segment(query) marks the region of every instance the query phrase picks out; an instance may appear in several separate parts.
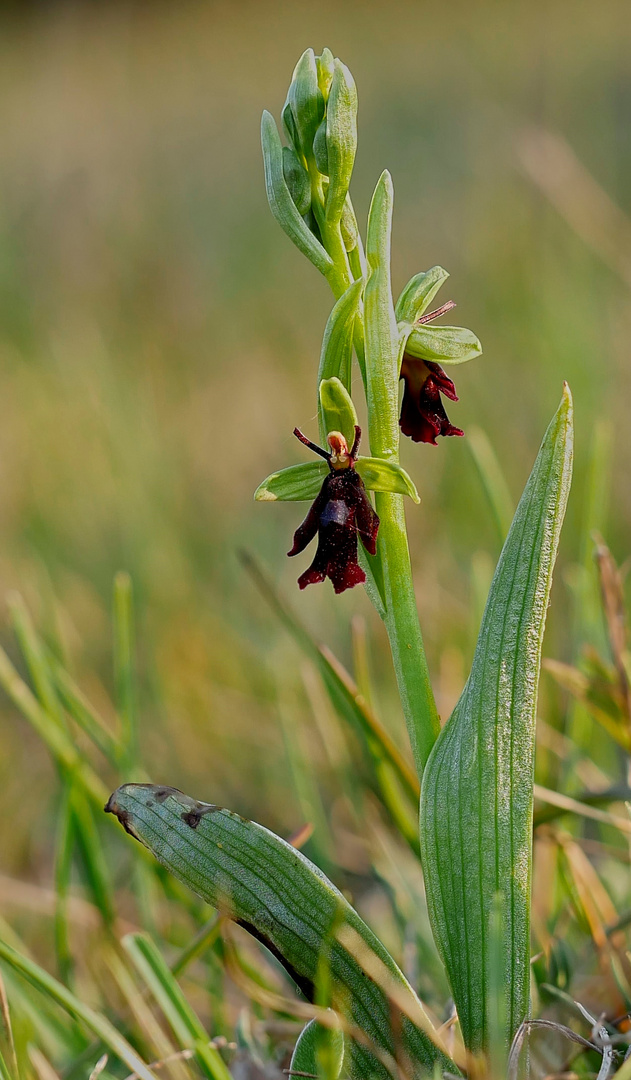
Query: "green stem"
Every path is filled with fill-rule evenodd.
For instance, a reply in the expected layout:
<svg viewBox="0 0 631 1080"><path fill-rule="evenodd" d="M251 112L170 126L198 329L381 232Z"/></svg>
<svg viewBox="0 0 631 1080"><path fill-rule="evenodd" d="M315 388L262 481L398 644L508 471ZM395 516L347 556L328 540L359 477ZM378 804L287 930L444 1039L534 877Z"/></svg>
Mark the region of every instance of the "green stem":
<svg viewBox="0 0 631 1080"><path fill-rule="evenodd" d="M322 184L322 178L316 167L312 160L308 165L311 187L311 201L312 209L319 227L323 245L333 261L333 267L326 276L336 299L340 298L354 280L350 269L348 257L342 237L339 223L334 224L327 220L324 209L324 196Z"/></svg>
<svg viewBox="0 0 631 1080"><path fill-rule="evenodd" d="M429 676L416 605L402 496L378 492L375 505L380 519L379 547L385 609L385 624L389 637L400 696L418 773L420 777L439 730L439 721ZM398 392L399 372L399 338L392 299L390 277L390 245L393 198L392 182L388 173L384 173L377 186L370 210L367 240L367 280L365 294L365 336L367 396L371 451L373 455L398 464L399 458Z"/></svg>
<svg viewBox="0 0 631 1080"><path fill-rule="evenodd" d="M412 576L403 503L403 496L376 492L376 509L380 519L379 544L383 577L383 589L386 612L384 621L389 638L400 697L418 774L420 778L440 728L439 720L432 689L419 621Z"/></svg>
<svg viewBox="0 0 631 1080"><path fill-rule="evenodd" d="M420 777L440 728L419 622L414 590L402 496L377 492L376 505L380 526L377 557L369 560L369 595L383 619L389 637L399 692L417 770ZM398 394L399 372L399 339L392 299L390 277L390 246L393 194L391 177L384 172L376 189L369 217L364 319L357 318L354 345L367 396L371 454L398 464L399 457ZM363 252L358 249L353 269L338 226L332 227L326 222L318 174L312 173L312 200L325 248L335 263L328 280L338 298L354 278L356 269L363 263Z"/></svg>

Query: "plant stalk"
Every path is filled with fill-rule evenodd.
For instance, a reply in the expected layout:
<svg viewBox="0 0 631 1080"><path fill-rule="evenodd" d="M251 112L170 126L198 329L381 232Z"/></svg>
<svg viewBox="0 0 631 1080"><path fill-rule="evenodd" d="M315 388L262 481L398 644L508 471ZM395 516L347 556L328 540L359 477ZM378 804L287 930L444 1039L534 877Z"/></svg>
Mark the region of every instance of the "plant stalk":
<svg viewBox="0 0 631 1080"><path fill-rule="evenodd" d="M419 622L411 568L403 499L400 495L376 493L376 508L380 522L376 572L372 575L378 582L384 609L381 613L388 633L399 692L419 779L440 728ZM367 242L367 276L363 324L358 318L355 347L366 388L371 454L394 463L399 461L398 389L399 377L399 338L392 300L390 276L390 245L393 194L390 176L385 172L377 186L370 213ZM337 262L336 252L330 251L331 256Z"/></svg>

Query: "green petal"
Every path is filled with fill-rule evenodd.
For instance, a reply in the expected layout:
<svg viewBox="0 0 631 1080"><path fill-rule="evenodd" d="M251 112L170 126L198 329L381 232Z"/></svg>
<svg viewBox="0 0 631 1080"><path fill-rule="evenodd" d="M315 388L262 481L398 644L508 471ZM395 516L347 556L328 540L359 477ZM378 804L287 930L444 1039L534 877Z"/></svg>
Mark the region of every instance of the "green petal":
<svg viewBox="0 0 631 1080"><path fill-rule="evenodd" d="M324 429L326 434L332 431L339 431L344 435L350 449L353 444L355 436L355 426L358 422L357 414L350 395L338 377L321 380L319 392Z"/></svg>
<svg viewBox="0 0 631 1080"><path fill-rule="evenodd" d="M474 332L462 327L424 325L413 329L408 338L405 351L413 357L446 364L462 364L480 355L483 349Z"/></svg>
<svg viewBox="0 0 631 1080"><path fill-rule="evenodd" d="M421 501L414 483L406 471L399 465L376 458L370 457L359 457L356 464L356 470L361 477L366 488L370 490L407 495L416 503Z"/></svg>
<svg viewBox="0 0 631 1080"><path fill-rule="evenodd" d="M312 501L319 492L323 481L329 470L325 460L308 462L288 467L267 477L256 490L254 495L255 501Z"/></svg>
<svg viewBox="0 0 631 1080"><path fill-rule="evenodd" d="M450 274L440 266L434 266L430 270L415 275L407 284L398 299L395 310L397 320L412 323L422 315L429 306L433 298Z"/></svg>

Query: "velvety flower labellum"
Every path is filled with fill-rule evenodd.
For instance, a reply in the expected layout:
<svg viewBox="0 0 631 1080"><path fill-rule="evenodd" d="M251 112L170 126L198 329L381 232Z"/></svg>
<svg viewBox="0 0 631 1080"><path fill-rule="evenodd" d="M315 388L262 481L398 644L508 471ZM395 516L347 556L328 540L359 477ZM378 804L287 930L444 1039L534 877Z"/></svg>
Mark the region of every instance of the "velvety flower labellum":
<svg viewBox="0 0 631 1080"><path fill-rule="evenodd" d="M402 433L412 438L413 442L424 442L436 445L436 436L463 436L464 432L450 423L441 399L441 394L453 401L458 400L454 384L438 363L415 358L404 354L401 370L401 376L405 384L400 417L400 425Z"/></svg>
<svg viewBox="0 0 631 1080"><path fill-rule="evenodd" d="M370 554L375 555L379 520L367 495L362 479L354 468L361 435L360 427L356 426L353 446L350 452L345 437L339 432L331 432L327 438L331 451L326 451L312 443L296 428L294 433L304 444L327 460L330 470L304 521L295 532L293 546L288 555L293 556L303 551L318 533L318 545L312 565L297 579L301 590L310 584L322 582L329 577L337 594L365 581L365 574L357 560L357 536Z"/></svg>

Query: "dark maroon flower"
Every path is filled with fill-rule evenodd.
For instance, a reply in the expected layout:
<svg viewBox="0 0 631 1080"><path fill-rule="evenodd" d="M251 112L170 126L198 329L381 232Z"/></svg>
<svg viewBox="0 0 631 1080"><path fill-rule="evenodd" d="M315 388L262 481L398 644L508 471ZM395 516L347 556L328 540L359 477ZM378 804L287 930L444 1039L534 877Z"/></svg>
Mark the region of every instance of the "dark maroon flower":
<svg viewBox="0 0 631 1080"><path fill-rule="evenodd" d="M436 436L463 436L464 432L451 424L445 411L441 398L441 394L453 401L458 400L454 384L438 363L412 357L408 354L404 354L400 375L405 384L400 417L400 426L403 434L411 437L413 441L430 443L436 445Z"/></svg>
<svg viewBox="0 0 631 1080"><path fill-rule="evenodd" d="M293 546L288 555L293 556L303 551L318 533L318 545L312 565L297 579L301 590L310 584L322 582L329 577L337 594L365 581L365 574L357 560L357 536L370 554L375 555L379 520L369 500L362 479L354 469L361 433L360 428L356 425L354 445L350 451L343 435L338 432L329 433L327 440L332 452L326 451L312 443L296 428L294 433L305 445L327 460L330 470L305 519L294 534Z"/></svg>

